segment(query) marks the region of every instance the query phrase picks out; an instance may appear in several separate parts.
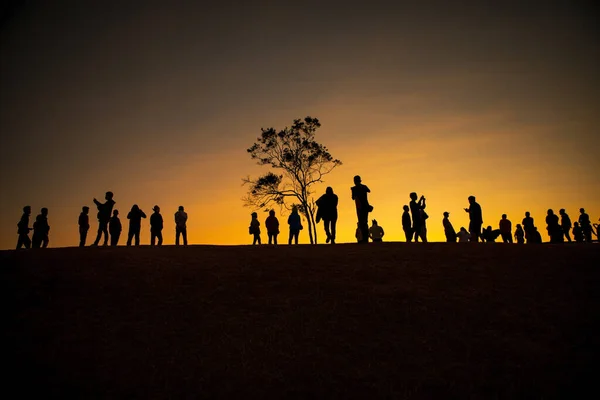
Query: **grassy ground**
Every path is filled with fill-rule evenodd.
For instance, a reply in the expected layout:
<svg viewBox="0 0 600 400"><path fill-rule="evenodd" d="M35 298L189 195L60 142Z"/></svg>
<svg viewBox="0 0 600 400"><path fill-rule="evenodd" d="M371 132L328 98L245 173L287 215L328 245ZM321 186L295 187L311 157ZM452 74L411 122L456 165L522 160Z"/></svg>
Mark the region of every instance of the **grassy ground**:
<svg viewBox="0 0 600 400"><path fill-rule="evenodd" d="M2 335L5 390L13 386L23 395L38 390L47 396L164 398L233 397L349 398L382 397L423 398L456 398L575 397L587 389L596 390L590 385L598 352L600 245L418 244L385 243L366 245L251 247L76 248L0 252L2 305L5 324Z"/></svg>

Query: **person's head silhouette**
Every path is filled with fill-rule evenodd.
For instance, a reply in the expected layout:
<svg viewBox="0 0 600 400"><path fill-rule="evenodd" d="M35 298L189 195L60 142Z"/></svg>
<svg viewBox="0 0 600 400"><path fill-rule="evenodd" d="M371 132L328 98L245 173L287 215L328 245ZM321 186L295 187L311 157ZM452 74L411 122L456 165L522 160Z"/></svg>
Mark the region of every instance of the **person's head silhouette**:
<svg viewBox="0 0 600 400"><path fill-rule="evenodd" d="M354 181L355 185L359 185L361 182L361 177L359 175L355 175L357 176L354 176Z"/></svg>
<svg viewBox="0 0 600 400"><path fill-rule="evenodd" d="M404 211L408 212L409 210L409 209L408 205L404 205L403 208Z"/></svg>
<svg viewBox="0 0 600 400"><path fill-rule="evenodd" d="M409 196L411 200L417 200L418 197L416 192L411 192Z"/></svg>
<svg viewBox="0 0 600 400"><path fill-rule="evenodd" d="M580 210L580 213L585 213L585 209L584 208L580 208L579 212Z"/></svg>
<svg viewBox="0 0 600 400"><path fill-rule="evenodd" d="M45 208L45 207L41 209L41 213L43 216L47 216L48 214L48 208Z"/></svg>
<svg viewBox="0 0 600 400"><path fill-rule="evenodd" d="M374 218L372 221L372 225L375 226L379 225L378 224L376 220Z"/></svg>
<svg viewBox="0 0 600 400"><path fill-rule="evenodd" d="M255 218L259 215L255 212L252 212L251 215L254 219Z"/></svg>
<svg viewBox="0 0 600 400"><path fill-rule="evenodd" d="M502 219L507 219L507 215L506 214L502 214Z"/></svg>
<svg viewBox="0 0 600 400"><path fill-rule="evenodd" d="M28 215L31 214L31 206L24 206L23 208L23 212Z"/></svg>
<svg viewBox="0 0 600 400"><path fill-rule="evenodd" d="M113 197L113 192L109 191L107 193L106 191L105 198L107 200L111 200Z"/></svg>
<svg viewBox="0 0 600 400"><path fill-rule="evenodd" d="M560 215L564 215L566 211L564 210L566 209L560 209L559 212Z"/></svg>
<svg viewBox="0 0 600 400"><path fill-rule="evenodd" d="M530 217L530 212L527 211L525 214L526 217Z"/></svg>
<svg viewBox="0 0 600 400"><path fill-rule="evenodd" d="M326 190L326 194L330 195L334 194L332 187L327 187Z"/></svg>
<svg viewBox="0 0 600 400"><path fill-rule="evenodd" d="M84 214L88 214L89 212L89 207L85 206L82 207L82 211Z"/></svg>
<svg viewBox="0 0 600 400"><path fill-rule="evenodd" d="M118 210L113 210L113 216L116 217L118 216L119 212Z"/></svg>
<svg viewBox="0 0 600 400"><path fill-rule="evenodd" d="M548 209L547 211L547 215L550 216L554 215L554 213L552 209Z"/></svg>
<svg viewBox="0 0 600 400"><path fill-rule="evenodd" d="M476 200L475 196L472 196L472 195L468 197L468 200L470 204L473 204L475 201Z"/></svg>
<svg viewBox="0 0 600 400"><path fill-rule="evenodd" d="M270 210L269 213L270 216L275 216L275 211L274 210Z"/></svg>
<svg viewBox="0 0 600 400"><path fill-rule="evenodd" d="M180 211L184 211L184 207L183 206L179 206L178 209Z"/></svg>
<svg viewBox="0 0 600 400"><path fill-rule="evenodd" d="M131 209L131 211L137 211L139 210L139 206L136 204L134 204Z"/></svg>
<svg viewBox="0 0 600 400"><path fill-rule="evenodd" d="M443 213L443 216L447 218L449 215L449 211L448 213L447 211Z"/></svg>
<svg viewBox="0 0 600 400"><path fill-rule="evenodd" d="M157 205L156 204L153 208L153 212L154 211L157 213L161 212L160 211L160 207Z"/></svg>

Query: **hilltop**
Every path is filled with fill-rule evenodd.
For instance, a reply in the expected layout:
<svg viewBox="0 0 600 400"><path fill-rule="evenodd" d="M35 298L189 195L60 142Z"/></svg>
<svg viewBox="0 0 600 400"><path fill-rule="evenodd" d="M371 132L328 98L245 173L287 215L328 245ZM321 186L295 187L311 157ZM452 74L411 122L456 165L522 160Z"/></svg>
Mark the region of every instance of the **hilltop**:
<svg viewBox="0 0 600 400"><path fill-rule="evenodd" d="M598 352L599 266L600 245L420 244L386 243L378 245L261 246L202 246L149 248L74 248L0 252L0 268L5 324L2 337L7 394L11 385L23 395L36 390L48 396L165 398L223 396L266 397L372 397L453 398L478 397L567 396L589 388Z"/></svg>

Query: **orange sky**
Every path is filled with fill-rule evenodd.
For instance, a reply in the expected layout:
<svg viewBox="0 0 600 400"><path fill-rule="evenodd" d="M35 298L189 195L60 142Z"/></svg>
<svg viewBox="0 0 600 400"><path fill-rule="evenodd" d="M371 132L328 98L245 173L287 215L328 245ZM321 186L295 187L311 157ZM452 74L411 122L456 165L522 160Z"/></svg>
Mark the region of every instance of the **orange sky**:
<svg viewBox="0 0 600 400"><path fill-rule="evenodd" d="M429 239L443 241L442 212L449 210L454 227L468 226L467 197L475 194L483 209L484 224L496 227L503 212L516 224L528 209L545 235L545 210L565 208L575 221L579 207L585 207L595 222L600 217L599 142L598 48L590 19L574 4L523 13L518 7L489 10L482 5L463 10L406 9L399 3L374 2L370 9L323 7L316 16L298 14L294 7L262 1L261 7L214 7L207 10L191 5L168 8L148 2L137 8L85 7L74 2L64 9L41 3L17 9L3 26L0 41L0 123L1 137L0 249L14 248L22 206L33 206L33 220L41 207L49 207L50 246L72 246L78 244L77 217L83 204L92 207L91 241L97 224L92 199L112 189L126 232L126 213L135 202L150 215L153 204L160 205L165 221L165 244L174 243L173 214L181 203L188 213L190 243L243 244L252 242L247 230L252 210L242 207L242 177L267 171L253 164L246 151L264 127L284 128L296 118L317 117L323 123L316 136L342 163L316 191L319 196L330 185L339 196L338 242L353 242L357 216L349 193L353 175L359 174L371 189L372 215L385 228L387 240L404 240L399 216L411 190L427 196ZM149 222L143 221L142 244L149 243ZM305 29L278 30L276 22ZM308 243L307 231L301 232L301 243Z"/></svg>

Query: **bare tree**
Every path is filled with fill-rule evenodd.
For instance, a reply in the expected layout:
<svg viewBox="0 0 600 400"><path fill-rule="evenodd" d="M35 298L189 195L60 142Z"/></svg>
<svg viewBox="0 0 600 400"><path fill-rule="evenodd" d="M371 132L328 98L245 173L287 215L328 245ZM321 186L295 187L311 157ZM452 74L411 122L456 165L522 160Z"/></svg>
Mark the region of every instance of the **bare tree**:
<svg viewBox="0 0 600 400"><path fill-rule="evenodd" d="M261 129L261 135L253 145L247 150L253 160L257 161L258 165L267 165L281 172L280 174L270 171L256 179L247 178L243 179L244 184L250 187L243 201L247 207L266 209L273 205L288 209L294 204L298 206L299 212L305 216L311 244L317 244L317 238L315 216L316 208L311 189L312 184L323 182L323 177L342 164L340 160L334 159L326 147L315 141L315 132L321 125L317 118L307 117L303 120L295 119L291 127L278 131L273 128Z"/></svg>

